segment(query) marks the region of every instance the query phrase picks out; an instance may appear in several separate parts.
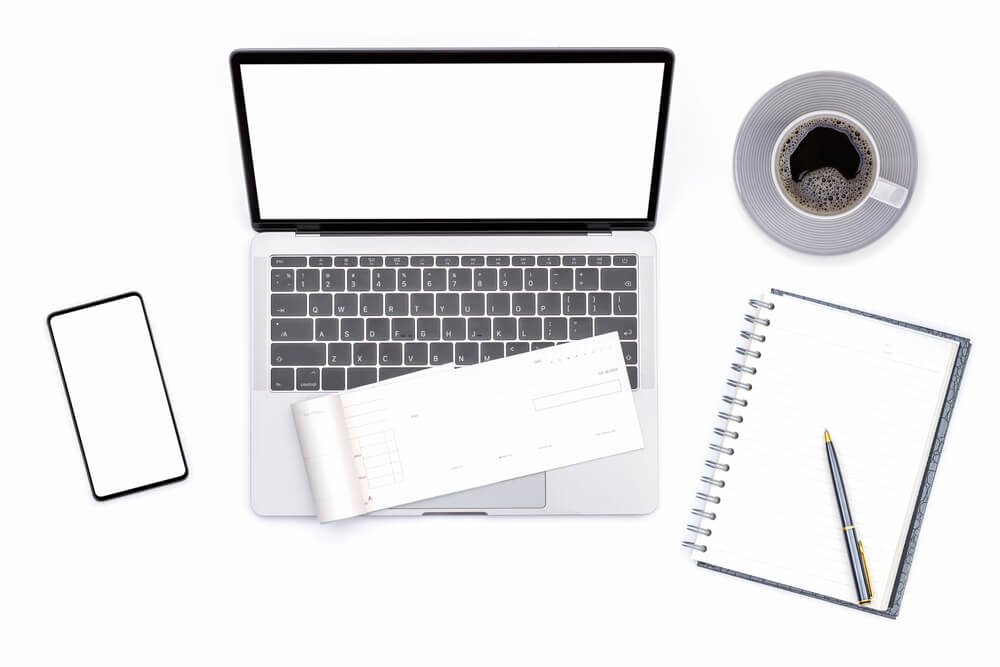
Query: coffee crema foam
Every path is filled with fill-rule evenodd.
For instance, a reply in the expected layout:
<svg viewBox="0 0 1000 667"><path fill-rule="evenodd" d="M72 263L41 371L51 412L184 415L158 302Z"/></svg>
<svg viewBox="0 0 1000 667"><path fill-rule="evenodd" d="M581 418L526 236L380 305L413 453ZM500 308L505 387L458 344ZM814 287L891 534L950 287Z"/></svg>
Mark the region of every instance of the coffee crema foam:
<svg viewBox="0 0 1000 667"><path fill-rule="evenodd" d="M803 122L787 134L778 152L777 161L778 180L788 197L798 206L811 213L819 215L833 215L851 208L867 194L874 179L872 150L867 140L857 128L845 120L835 117L816 117ZM844 135L856 151L860 161L856 175L852 177L845 176L834 166L824 166L807 171L796 178L791 169L792 156L813 130L821 127L835 130Z"/></svg>

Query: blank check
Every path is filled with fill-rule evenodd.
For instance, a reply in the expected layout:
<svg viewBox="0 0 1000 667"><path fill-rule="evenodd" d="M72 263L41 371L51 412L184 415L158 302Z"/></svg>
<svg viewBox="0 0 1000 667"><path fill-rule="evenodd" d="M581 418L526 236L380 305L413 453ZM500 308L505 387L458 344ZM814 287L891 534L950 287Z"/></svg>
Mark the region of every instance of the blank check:
<svg viewBox="0 0 1000 667"><path fill-rule="evenodd" d="M341 393L295 403L292 410L320 522L332 521L557 468L640 449L643 444L617 332L471 366L443 366Z"/></svg>

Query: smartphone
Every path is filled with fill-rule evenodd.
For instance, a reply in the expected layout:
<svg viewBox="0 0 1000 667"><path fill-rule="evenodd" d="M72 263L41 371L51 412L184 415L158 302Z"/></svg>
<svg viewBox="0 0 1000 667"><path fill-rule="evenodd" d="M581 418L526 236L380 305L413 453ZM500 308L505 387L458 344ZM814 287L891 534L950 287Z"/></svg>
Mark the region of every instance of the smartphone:
<svg viewBox="0 0 1000 667"><path fill-rule="evenodd" d="M48 317L48 326L93 496L98 500L105 500L184 479L188 470L142 297L135 291L51 313Z"/></svg>

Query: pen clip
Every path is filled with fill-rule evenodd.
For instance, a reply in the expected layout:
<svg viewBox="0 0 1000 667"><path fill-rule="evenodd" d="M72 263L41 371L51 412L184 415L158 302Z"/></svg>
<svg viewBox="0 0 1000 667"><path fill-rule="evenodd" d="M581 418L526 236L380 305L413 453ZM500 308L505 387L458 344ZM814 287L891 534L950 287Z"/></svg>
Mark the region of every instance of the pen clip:
<svg viewBox="0 0 1000 667"><path fill-rule="evenodd" d="M861 601L858 604L866 604L871 602L874 596L874 594L871 582L869 569L862 542L858 539L858 546L868 589L869 596L867 600Z"/></svg>

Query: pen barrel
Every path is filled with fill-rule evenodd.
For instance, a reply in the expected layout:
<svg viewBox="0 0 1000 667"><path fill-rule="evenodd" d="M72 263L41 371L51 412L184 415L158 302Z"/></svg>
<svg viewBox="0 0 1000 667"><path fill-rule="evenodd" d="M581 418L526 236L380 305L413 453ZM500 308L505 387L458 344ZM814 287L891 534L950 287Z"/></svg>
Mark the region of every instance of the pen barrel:
<svg viewBox="0 0 1000 667"><path fill-rule="evenodd" d="M867 603L871 601L872 597L872 592L868 582L868 578L866 573L867 569L861 549L860 541L858 539L856 529L853 527L844 528L844 534L857 593L859 604Z"/></svg>
<svg viewBox="0 0 1000 667"><path fill-rule="evenodd" d="M828 442L826 446L829 464L842 524L845 527L853 525L853 521L847 499L846 488L844 483L836 453L832 442Z"/></svg>

